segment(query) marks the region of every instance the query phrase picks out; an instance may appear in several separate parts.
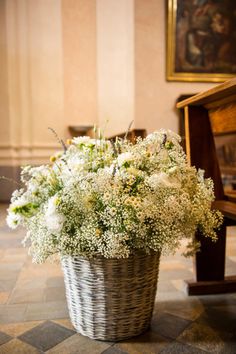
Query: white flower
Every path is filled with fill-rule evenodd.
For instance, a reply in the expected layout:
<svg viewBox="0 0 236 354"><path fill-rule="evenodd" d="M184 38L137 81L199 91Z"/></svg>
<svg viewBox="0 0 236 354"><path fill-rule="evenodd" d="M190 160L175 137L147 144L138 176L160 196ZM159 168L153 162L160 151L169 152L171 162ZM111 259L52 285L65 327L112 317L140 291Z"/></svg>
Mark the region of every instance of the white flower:
<svg viewBox="0 0 236 354"><path fill-rule="evenodd" d="M30 182L28 186L28 191L31 193L35 193L38 189L38 185L36 183L32 182Z"/></svg>
<svg viewBox="0 0 236 354"><path fill-rule="evenodd" d="M25 195L22 195L14 201L11 205L10 207L10 211L12 211L17 207L21 207L29 203L29 202L26 197Z"/></svg>
<svg viewBox="0 0 236 354"><path fill-rule="evenodd" d="M148 185L152 188L155 189L159 187L168 187L179 188L180 186L180 184L176 178L168 176L166 173L162 172L158 173L160 174L154 174L150 176L147 180Z"/></svg>
<svg viewBox="0 0 236 354"><path fill-rule="evenodd" d="M90 142L91 138L88 136L84 136L80 137L74 137L72 140L73 143L77 145L77 144L86 143Z"/></svg>
<svg viewBox="0 0 236 354"><path fill-rule="evenodd" d="M73 155L73 156L69 158L68 163L69 167L73 169L80 166L84 164L84 160L81 156L75 155Z"/></svg>
<svg viewBox="0 0 236 354"><path fill-rule="evenodd" d="M133 155L129 152L124 152L126 153L119 154L117 158L118 166L120 166L120 167L126 163L127 162L129 162L133 160Z"/></svg>
<svg viewBox="0 0 236 354"><path fill-rule="evenodd" d="M106 175L111 176L114 172L115 165L113 164L110 166L106 166L103 170L104 174L108 174Z"/></svg>
<svg viewBox="0 0 236 354"><path fill-rule="evenodd" d="M56 195L49 199L47 207L45 214L45 219L47 228L52 231L59 233L61 230L62 229L65 218L64 215L58 213L57 208L58 199Z"/></svg>
<svg viewBox="0 0 236 354"><path fill-rule="evenodd" d="M13 213L14 212L8 212L8 214L6 220L7 224L10 228L15 229L19 224L22 218L21 215Z"/></svg>

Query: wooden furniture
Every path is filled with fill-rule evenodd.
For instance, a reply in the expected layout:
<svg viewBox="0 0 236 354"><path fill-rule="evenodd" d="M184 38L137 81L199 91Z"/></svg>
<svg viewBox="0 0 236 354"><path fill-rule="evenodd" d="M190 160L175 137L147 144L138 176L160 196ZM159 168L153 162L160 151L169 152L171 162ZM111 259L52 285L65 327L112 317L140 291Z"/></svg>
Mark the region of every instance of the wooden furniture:
<svg viewBox="0 0 236 354"><path fill-rule="evenodd" d="M134 144L137 137L145 138L147 134L146 130L144 129L131 129L133 130L129 130L128 135L127 133L121 133L111 137L109 137L110 140L114 140L116 137L123 138L124 138L126 134L127 134L127 139L131 141Z"/></svg>
<svg viewBox="0 0 236 354"><path fill-rule="evenodd" d="M75 137L89 135L91 132L93 128L93 125L71 125L67 127L70 133L71 137Z"/></svg>
<svg viewBox="0 0 236 354"><path fill-rule="evenodd" d="M224 224L218 232L218 241L214 243L197 232L196 237L201 243L201 251L196 254L195 261L196 281L191 281L187 282L187 287L189 295L195 295L236 291L236 277L225 277L225 261L226 227L229 225L236 224L236 203L233 202L233 197L230 202L224 192L216 151L214 139L214 135L227 134L236 133L236 77L205 92L196 95L177 103L177 108L184 109L186 148L187 155L189 162L197 167L205 170L205 177L211 177L214 181L216 201L213 204L213 208L219 209L224 215Z"/></svg>
<svg viewBox="0 0 236 354"><path fill-rule="evenodd" d="M134 143L137 137L145 138L147 134L146 130L144 129L132 129L128 131L128 135L126 132L118 134L117 134L114 136L109 137L110 140L114 140L116 137L123 138L127 135L127 139ZM75 125L73 126L69 126L68 128L72 137L82 136L87 135L91 136L92 132L93 126L87 125L88 126L79 125Z"/></svg>

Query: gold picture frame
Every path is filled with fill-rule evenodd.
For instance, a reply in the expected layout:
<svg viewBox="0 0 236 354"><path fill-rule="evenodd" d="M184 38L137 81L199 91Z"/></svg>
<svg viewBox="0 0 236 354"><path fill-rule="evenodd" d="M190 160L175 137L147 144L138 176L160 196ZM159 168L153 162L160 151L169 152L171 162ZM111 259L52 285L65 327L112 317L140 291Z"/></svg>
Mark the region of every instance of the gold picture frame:
<svg viewBox="0 0 236 354"><path fill-rule="evenodd" d="M209 0L168 0L167 44L167 57L166 61L167 73L167 81L208 82L222 82L236 76L236 0L230 0L226 1L222 0L215 1Z"/></svg>

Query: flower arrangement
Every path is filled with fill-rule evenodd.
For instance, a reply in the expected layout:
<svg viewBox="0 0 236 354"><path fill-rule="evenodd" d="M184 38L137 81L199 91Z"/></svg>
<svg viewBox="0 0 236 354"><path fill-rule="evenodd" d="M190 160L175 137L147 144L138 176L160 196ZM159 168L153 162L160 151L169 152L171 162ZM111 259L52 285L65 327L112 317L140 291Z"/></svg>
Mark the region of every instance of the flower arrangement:
<svg viewBox="0 0 236 354"><path fill-rule="evenodd" d="M188 239L188 250L193 251L197 246L194 240L194 235L197 228L208 237L216 239L215 229L222 223L222 215L217 211L211 210L211 204L214 199L213 184L212 179L204 179L204 173L188 165L185 155L179 143L181 137L170 131L160 130L149 135L144 139L138 138L136 144L132 144L126 139L118 139L114 142L101 138L78 137L70 141L64 152L59 153L51 158L51 164L35 167L22 167L21 179L25 187L15 191L12 196L7 218L8 225L13 228L22 225L28 230L24 242L30 244L29 251L35 262L43 262L50 256L55 254L66 255L83 255L87 257L126 258L131 254L139 250L149 253L153 251L174 252L184 237Z"/></svg>

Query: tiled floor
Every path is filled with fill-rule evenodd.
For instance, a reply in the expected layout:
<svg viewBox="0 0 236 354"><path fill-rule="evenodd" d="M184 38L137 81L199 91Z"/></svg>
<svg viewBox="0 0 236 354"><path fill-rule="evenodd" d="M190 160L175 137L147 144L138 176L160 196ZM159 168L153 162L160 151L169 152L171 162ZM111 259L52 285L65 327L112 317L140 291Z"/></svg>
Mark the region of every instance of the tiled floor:
<svg viewBox="0 0 236 354"><path fill-rule="evenodd" d="M59 264L50 264L38 265L32 264L26 249L22 248L21 243L25 230L13 231L9 230L5 224L5 207L1 205L0 228L0 354L6 353L11 354L47 353L72 354L103 354L152 354L156 353L185 354L218 353L231 354L236 353L236 294L230 294L214 296L188 297L184 291L184 280L193 278L192 267L192 260L183 258L179 253L173 257L162 257L156 302L151 327L149 331L138 337L117 343L95 341L76 333L69 321L65 297L63 278ZM236 228L230 228L227 237L227 275L236 275Z"/></svg>

